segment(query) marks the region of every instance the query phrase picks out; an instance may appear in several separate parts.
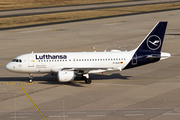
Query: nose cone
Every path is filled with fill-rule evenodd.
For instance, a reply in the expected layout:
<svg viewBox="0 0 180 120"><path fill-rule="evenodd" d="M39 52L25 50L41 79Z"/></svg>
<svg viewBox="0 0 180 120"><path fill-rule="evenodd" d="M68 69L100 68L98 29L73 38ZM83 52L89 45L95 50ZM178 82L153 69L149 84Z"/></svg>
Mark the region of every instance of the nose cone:
<svg viewBox="0 0 180 120"><path fill-rule="evenodd" d="M12 62L8 63L5 67L7 70L12 71L13 71L13 67L11 63Z"/></svg>

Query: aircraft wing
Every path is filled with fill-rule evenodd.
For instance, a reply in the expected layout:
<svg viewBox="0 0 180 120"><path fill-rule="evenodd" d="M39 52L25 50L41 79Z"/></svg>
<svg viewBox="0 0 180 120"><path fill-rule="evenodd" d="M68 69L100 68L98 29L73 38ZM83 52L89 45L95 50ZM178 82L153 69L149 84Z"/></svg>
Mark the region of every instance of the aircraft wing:
<svg viewBox="0 0 180 120"><path fill-rule="evenodd" d="M114 70L114 68L112 67L104 67L100 68L92 67L77 67L73 68L63 68L62 70L74 71L86 73L95 73L104 72L110 70Z"/></svg>

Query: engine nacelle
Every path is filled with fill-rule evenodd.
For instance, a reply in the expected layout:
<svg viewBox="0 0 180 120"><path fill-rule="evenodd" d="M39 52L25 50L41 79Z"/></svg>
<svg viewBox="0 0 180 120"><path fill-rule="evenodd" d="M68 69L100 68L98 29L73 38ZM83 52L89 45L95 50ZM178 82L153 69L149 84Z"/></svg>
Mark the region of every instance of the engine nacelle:
<svg viewBox="0 0 180 120"><path fill-rule="evenodd" d="M76 76L74 72L75 71L58 71L57 74L57 80L60 82L66 82L73 81Z"/></svg>

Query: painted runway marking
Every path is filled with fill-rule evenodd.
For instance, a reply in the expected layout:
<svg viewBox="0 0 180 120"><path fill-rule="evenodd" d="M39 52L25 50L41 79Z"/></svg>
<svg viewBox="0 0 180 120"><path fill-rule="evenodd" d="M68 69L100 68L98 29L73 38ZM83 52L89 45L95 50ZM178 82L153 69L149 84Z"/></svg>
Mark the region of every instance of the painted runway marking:
<svg viewBox="0 0 180 120"><path fill-rule="evenodd" d="M6 85L15 85L17 83L12 82L6 83L6 82L1 84Z"/></svg>
<svg viewBox="0 0 180 120"><path fill-rule="evenodd" d="M87 115L87 117L105 117L107 115Z"/></svg>
<svg viewBox="0 0 180 120"><path fill-rule="evenodd" d="M62 117L60 118L64 117L62 118L67 117L69 116L67 116L47 116L53 118L58 117Z"/></svg>
<svg viewBox="0 0 180 120"><path fill-rule="evenodd" d="M11 115L17 114L15 115L31 115L35 113L11 113Z"/></svg>
<svg viewBox="0 0 180 120"><path fill-rule="evenodd" d="M18 118L24 118L22 119L27 118L29 118L29 116L22 116L18 117L8 117L11 118L15 119Z"/></svg>
<svg viewBox="0 0 180 120"><path fill-rule="evenodd" d="M126 114L123 116L143 116L145 114Z"/></svg>
<svg viewBox="0 0 180 120"><path fill-rule="evenodd" d="M44 119L44 120L48 120L46 118L40 110L33 101L23 88L20 84L19 86L29 99L31 102L39 112Z"/></svg>
<svg viewBox="0 0 180 120"><path fill-rule="evenodd" d="M165 113L162 115L180 115L180 113Z"/></svg>
<svg viewBox="0 0 180 120"><path fill-rule="evenodd" d="M1 84L6 85L11 85L22 84L26 84L31 85L35 83L31 82L33 83L25 82L4 82Z"/></svg>
<svg viewBox="0 0 180 120"><path fill-rule="evenodd" d="M123 111L123 113L142 113L142 111Z"/></svg>
<svg viewBox="0 0 180 120"><path fill-rule="evenodd" d="M34 84L34 82L30 83L31 82L20 82L20 84L28 84L29 85Z"/></svg>

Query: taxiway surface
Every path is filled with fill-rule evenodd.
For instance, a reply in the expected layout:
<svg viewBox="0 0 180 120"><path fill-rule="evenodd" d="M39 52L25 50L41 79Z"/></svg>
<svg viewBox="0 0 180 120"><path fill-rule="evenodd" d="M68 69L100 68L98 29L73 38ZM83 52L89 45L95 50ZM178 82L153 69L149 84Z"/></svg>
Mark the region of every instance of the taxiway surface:
<svg viewBox="0 0 180 120"><path fill-rule="evenodd" d="M53 25L11 30L0 31L0 119L7 120L17 119L38 120L53 120L57 119L68 120L107 120L111 119L116 120L170 120L178 120L180 117L180 73L179 75L180 67L180 40L179 42L180 36L180 10L173 10L175 11L170 11L144 14L95 20ZM33 84L27 83L28 75L24 74L11 73L5 69L5 65L15 57L22 54L34 52L47 52L94 51L101 51L113 49L131 50L137 47L153 27L158 21L168 21L168 24L165 39L163 44L162 51L171 53L172 57L166 60L140 67L119 72L112 73L91 75L92 83L87 85L82 81L75 81L71 83L62 84L56 81L56 77L52 77L48 75L35 75L34 82ZM96 48L93 50L90 48L92 47Z"/></svg>

